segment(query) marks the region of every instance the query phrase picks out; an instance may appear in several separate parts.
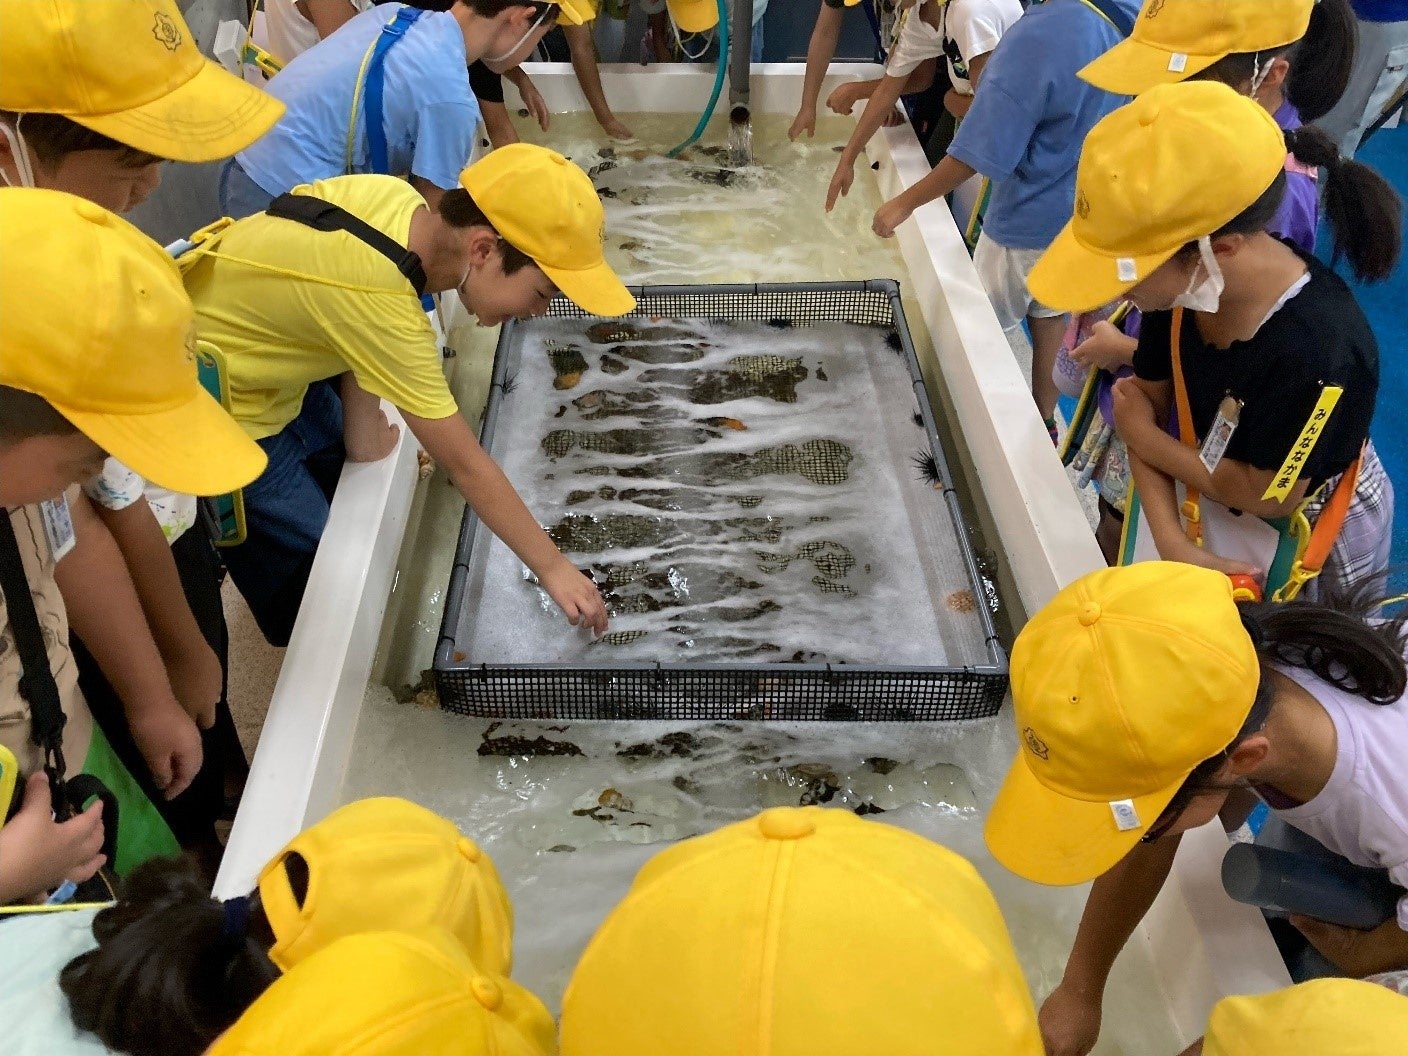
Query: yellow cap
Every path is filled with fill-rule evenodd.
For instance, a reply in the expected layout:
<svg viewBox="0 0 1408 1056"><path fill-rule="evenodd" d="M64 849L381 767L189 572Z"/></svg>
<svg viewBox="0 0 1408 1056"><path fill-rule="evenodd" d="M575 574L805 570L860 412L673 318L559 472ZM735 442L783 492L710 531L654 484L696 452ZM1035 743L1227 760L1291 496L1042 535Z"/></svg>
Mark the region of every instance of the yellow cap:
<svg viewBox="0 0 1408 1056"><path fill-rule="evenodd" d="M582 25L592 21L597 17L597 0L556 0L559 8L558 24Z"/></svg>
<svg viewBox="0 0 1408 1056"><path fill-rule="evenodd" d="M341 938L282 976L208 1050L206 1056L439 1056L553 1056L555 1028L550 1014L534 995L508 979L481 971L452 937L433 929L414 932L372 932Z"/></svg>
<svg viewBox="0 0 1408 1056"><path fill-rule="evenodd" d="M1222 83L1183 82L1155 88L1103 118L1087 136L1078 166L1074 216L1029 274L1031 296L1053 308L1083 313L1111 302L1142 281L1187 244L1214 233L1258 200L1269 188L1286 164L1285 135L1265 108Z"/></svg>
<svg viewBox="0 0 1408 1056"><path fill-rule="evenodd" d="M1213 1009L1203 1047L1203 1056L1287 1056L1292 1053L1319 1056L1382 1056L1408 1052L1408 998L1377 984L1350 979L1319 979L1261 996L1225 998Z"/></svg>
<svg viewBox="0 0 1408 1056"><path fill-rule="evenodd" d="M197 162L225 158L245 148L269 130L285 112L283 103L204 58L173 0L0 0L0 110L55 113L130 147L170 160Z"/></svg>
<svg viewBox="0 0 1408 1056"><path fill-rule="evenodd" d="M988 816L985 834L990 851L1011 871L1040 884L1071 884L1089 881L1117 863L1150 827L1195 767L1228 747L1251 711L1259 678L1259 656L1241 622L1227 575L1179 562L1148 562L1093 573L1064 588L1024 626L1012 648L1010 666L1015 718L1021 747Z"/></svg>
<svg viewBox="0 0 1408 1056"><path fill-rule="evenodd" d="M508 974L511 967L513 924L512 907L492 860L448 820L407 800L393 798L371 798L348 804L296 836L259 874L260 899L276 940L269 956L285 972L344 935L385 928L409 930L422 927L442 928L460 941L478 966L493 974ZM289 882L286 860L292 855L301 856L308 866L307 896L300 905Z"/></svg>
<svg viewBox="0 0 1408 1056"><path fill-rule="evenodd" d="M714 28L718 23L718 8L716 0L666 0L670 14L678 28L683 32L698 33Z"/></svg>
<svg viewBox="0 0 1408 1056"><path fill-rule="evenodd" d="M1290 45L1305 36L1315 0L1146 0L1131 35L1082 69L1078 75L1091 84L1118 95L1137 95L1156 85L1181 81L1201 72L1230 54L1262 52Z"/></svg>
<svg viewBox="0 0 1408 1056"><path fill-rule="evenodd" d="M794 1056L932 1056L1041 1056L1043 1051L1032 1003L998 906L974 868L960 856L916 835L842 811L814 808L780 808L664 850L643 867L629 892L597 932L577 966L564 997L561 1025L562 1056Z"/></svg>
<svg viewBox="0 0 1408 1056"><path fill-rule="evenodd" d="M170 256L134 226L90 201L56 191L17 188L0 191L0 317L5 329L0 358L0 384L38 394L102 449L160 487L188 494L215 495L244 486L264 471L266 455L198 383L194 311Z"/></svg>
<svg viewBox="0 0 1408 1056"><path fill-rule="evenodd" d="M637 302L604 259L605 214L597 192L585 172L558 153L537 145L519 143L496 149L460 173L460 182L504 239L532 259L569 299L591 315L614 316L628 313Z"/></svg>

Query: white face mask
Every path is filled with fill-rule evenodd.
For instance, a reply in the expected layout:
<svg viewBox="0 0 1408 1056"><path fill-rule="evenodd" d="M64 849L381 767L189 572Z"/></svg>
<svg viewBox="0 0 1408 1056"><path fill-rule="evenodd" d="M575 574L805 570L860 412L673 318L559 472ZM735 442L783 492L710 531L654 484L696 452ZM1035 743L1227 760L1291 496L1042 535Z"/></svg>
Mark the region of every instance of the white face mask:
<svg viewBox="0 0 1408 1056"><path fill-rule="evenodd" d="M1220 299L1225 287L1225 278L1215 258L1209 236L1198 239L1200 262L1193 274L1185 291L1173 300L1172 306L1209 314L1215 313L1220 305ZM1204 274L1200 282L1200 271Z"/></svg>
<svg viewBox="0 0 1408 1056"><path fill-rule="evenodd" d="M19 180L19 186L30 188L36 187L28 148L19 126L24 115L20 114L16 118L13 130L6 124L0 123L0 133L8 142ZM6 186L13 186L8 176L0 168L0 178Z"/></svg>

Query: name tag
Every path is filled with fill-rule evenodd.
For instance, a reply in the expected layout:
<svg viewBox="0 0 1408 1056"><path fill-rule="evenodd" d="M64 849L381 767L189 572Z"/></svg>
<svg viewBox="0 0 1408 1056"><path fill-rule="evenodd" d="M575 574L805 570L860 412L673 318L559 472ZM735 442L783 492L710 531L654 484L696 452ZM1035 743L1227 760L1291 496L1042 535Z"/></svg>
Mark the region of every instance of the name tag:
<svg viewBox="0 0 1408 1056"><path fill-rule="evenodd" d="M43 501L39 505L45 534L52 560L56 563L69 553L75 545L75 535L70 511L65 496L57 499Z"/></svg>
<svg viewBox="0 0 1408 1056"><path fill-rule="evenodd" d="M1223 456L1238 425L1242 403L1229 394L1221 403L1211 428L1201 446L1199 453L1200 460L1210 474L1214 473Z"/></svg>

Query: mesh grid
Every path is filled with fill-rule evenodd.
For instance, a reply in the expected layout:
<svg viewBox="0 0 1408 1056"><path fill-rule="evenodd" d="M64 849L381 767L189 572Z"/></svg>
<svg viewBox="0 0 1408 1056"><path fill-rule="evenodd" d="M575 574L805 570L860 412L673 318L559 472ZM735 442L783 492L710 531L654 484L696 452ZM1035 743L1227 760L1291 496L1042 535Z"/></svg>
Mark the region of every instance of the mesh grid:
<svg viewBox="0 0 1408 1056"><path fill-rule="evenodd" d="M808 664L636 665L632 666L481 664L470 658L455 660L454 621L460 603L473 535L474 516L467 511L433 671L442 708L459 714L495 718L569 720L707 720L901 722L953 721L990 716L998 711L1007 691L1007 662L985 611L990 664L943 668L894 668ZM808 284L637 288L637 308L619 321L708 318L720 321L763 322L780 328L837 322L890 329L896 350L908 358L917 387L922 385L909 336L902 324L898 283L882 281ZM823 483L845 478L847 460L811 441L758 452ZM977 597L984 597L956 500L948 497ZM589 328L593 345L632 338L628 331L611 329L618 320L602 320ZM560 295L551 302L547 316L560 319L593 319ZM503 384L501 355L485 420L487 433L492 429ZM577 366L565 346L553 360L556 373L569 373ZM930 440L945 479L949 476L942 448L930 424ZM500 338L500 352L513 339L510 325ZM757 363L760 373L777 365Z"/></svg>

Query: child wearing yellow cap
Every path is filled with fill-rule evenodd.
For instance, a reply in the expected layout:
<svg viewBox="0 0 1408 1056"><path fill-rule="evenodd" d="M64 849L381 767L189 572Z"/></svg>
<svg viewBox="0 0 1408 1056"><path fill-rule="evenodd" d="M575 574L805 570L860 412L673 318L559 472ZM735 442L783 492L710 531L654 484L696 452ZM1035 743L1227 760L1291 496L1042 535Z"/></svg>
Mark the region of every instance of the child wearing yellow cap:
<svg viewBox="0 0 1408 1056"><path fill-rule="evenodd" d="M661 851L641 869L630 890L594 935L574 971L563 1000L560 1041L562 1056L783 1056L1041 1056L1042 1048L1028 990L996 900L967 860L915 834L837 809L778 808Z"/></svg>
<svg viewBox="0 0 1408 1056"><path fill-rule="evenodd" d="M70 614L83 693L119 757L157 804L183 846L199 850L213 867L220 852L214 824L224 809L227 779L233 788L247 768L224 694L224 625L218 558L197 519L197 498L153 487L112 458L71 505L89 540L58 567L59 586L71 595ZM157 186L164 159L197 162L224 158L266 133L283 112L283 105L204 58L172 0L3 0L0 4L0 177L10 186L36 186L76 194L122 214L137 205ZM185 722L128 724L129 709L188 711Z"/></svg>
<svg viewBox="0 0 1408 1056"><path fill-rule="evenodd" d="M1292 1053L1320 1056L1381 1056L1408 1050L1408 998L1369 982L1341 979L1321 979L1260 996L1237 996L1224 999L1213 1009L1205 1038L1183 1056L1281 1056Z"/></svg>
<svg viewBox="0 0 1408 1056"><path fill-rule="evenodd" d="M82 1056L114 1050L141 1056L198 1056L277 979L350 935L373 931L436 928L487 976L504 977L511 971L512 907L492 861L450 822L404 799L376 798L350 803L295 837L260 872L257 889L248 896L217 902L188 860L166 859L146 863L123 880L116 905L24 918L6 923L6 972L0 975L0 1005L9 1056Z"/></svg>
<svg viewBox="0 0 1408 1056"><path fill-rule="evenodd" d="M210 1056L556 1056L554 1021L539 999L510 980L486 971L442 932L428 929L414 932L374 932L346 937L304 962L273 984L207 1052Z"/></svg>
<svg viewBox="0 0 1408 1056"><path fill-rule="evenodd" d="M1041 1022L1048 1053L1073 1056L1090 1052L1099 1034L1103 993L1113 962L1167 877L1182 833L1223 813L1224 822L1238 826L1257 795L1322 858L1369 871L1401 888L1408 886L1408 793L1401 762L1408 750L1408 670L1403 617L1386 622L1368 617L1363 601L1336 608L1306 601L1238 606L1227 576L1185 563L1150 562L1092 573L1064 589L1022 628L1011 653L1011 679L1020 750L986 820L985 841L1000 863L1029 880L1050 885L1094 882L1062 981L1042 1007ZM1339 970L1354 977L1408 966L1408 892L1401 892L1394 915L1365 932L1295 915L1290 921Z"/></svg>
<svg viewBox="0 0 1408 1056"><path fill-rule="evenodd" d="M1030 8L1005 34L984 68L985 92L978 94L946 153L928 175L886 203L875 214L873 229L879 237L889 237L918 207L946 196L977 173L992 181L992 192L973 262L1005 333L1016 334L1025 322L1032 338L1032 396L1050 434L1056 440L1055 409L1058 391L1051 375L1066 326L1066 307L1046 303L1031 287L1028 277L1037 259L1059 233L1073 203L1076 166L1085 134L1122 100L1080 81L1074 73L1127 34L1138 12L1137 0L1052 0Z"/></svg>
<svg viewBox="0 0 1408 1056"><path fill-rule="evenodd" d="M805 133L809 138L815 135L816 118L821 88L830 64L835 55L845 17L845 10L866 3L865 17L873 22L882 49L888 50L894 43L894 32L904 0L822 0L808 45L801 103L788 132L790 140L795 141ZM861 86L841 85L828 98L828 106L840 113L850 113L857 102L868 96ZM910 76L904 88L904 92L919 92L935 81L935 63L925 63ZM869 82L872 90L879 82Z"/></svg>
<svg viewBox="0 0 1408 1056"><path fill-rule="evenodd" d="M1266 574L1265 570L1198 544L1198 516L1176 500L1175 481L1224 506L1267 518L1288 516L1301 506L1312 526L1344 473L1358 469L1347 511L1321 578L1336 588L1379 578L1387 564L1393 510L1392 485L1367 440L1378 388L1378 349L1367 321L1344 282L1315 258L1265 232L1286 190L1285 150L1327 169L1326 203L1337 247L1361 280L1388 275L1400 251L1400 221L1398 197L1382 179L1362 165L1344 161L1312 126L1284 134L1266 109L1217 82L1185 82L1156 87L1103 120L1089 135L1078 172L1075 216L1031 273L1032 290L1046 302L1081 312L1125 295L1144 312L1133 376L1114 385L1115 428L1127 447L1143 513L1160 556L1237 573ZM1182 439L1165 432L1180 384L1187 390L1178 415L1189 419ZM1308 421L1317 440L1302 447Z"/></svg>
<svg viewBox="0 0 1408 1056"><path fill-rule="evenodd" d="M893 112L901 94L916 89L910 82L922 64L941 57L946 61L950 85L944 102L951 116L962 119L969 111L984 67L1004 34L1023 15L1023 6L1016 0L901 0L907 12L882 78L856 90L867 92L868 102L842 153L827 193L826 210L830 212L839 197L847 195L853 181L855 166L870 139Z"/></svg>
<svg viewBox="0 0 1408 1056"><path fill-rule="evenodd" d="M42 898L65 883L87 880L106 861L120 872L177 847L170 831L91 721L69 649L65 600L57 591L56 567L81 545L91 525L68 512L78 484L95 474L109 453L165 488L211 494L246 484L264 467L264 456L198 384L193 359L195 317L167 254L132 226L91 202L46 189L7 189L0 193L0 318L3 322L0 380L0 495L7 512L0 522L0 557L7 571L0 631L0 741L19 762L24 804L0 829L0 905ZM121 808L102 852L104 809L68 780L82 774L101 781ZM136 721L161 721L165 716L142 714ZM6 801L1 817L20 804Z"/></svg>
<svg viewBox="0 0 1408 1056"><path fill-rule="evenodd" d="M332 203L367 223L401 252L408 250L419 271L414 282L379 250L343 231L318 230L282 216L256 215L205 237L182 260L202 335L224 354L234 416L270 455L270 471L244 491L250 538L223 551L229 570L270 642L286 644L328 513L329 495L318 477L331 469L333 482L344 459L374 462L392 451L398 435L380 410L381 398L397 406L417 440L446 472L484 522L518 554L571 622L601 632L607 621L599 591L557 549L461 417L444 375L440 347L421 307L419 294L454 289L483 326L543 313L558 290L592 314L615 315L630 311L635 301L603 258L604 211L589 178L562 156L539 146L518 144L498 149L461 173L459 186L430 208L412 187L389 176L346 176L299 188L294 196ZM341 400L312 383L341 374Z"/></svg>

